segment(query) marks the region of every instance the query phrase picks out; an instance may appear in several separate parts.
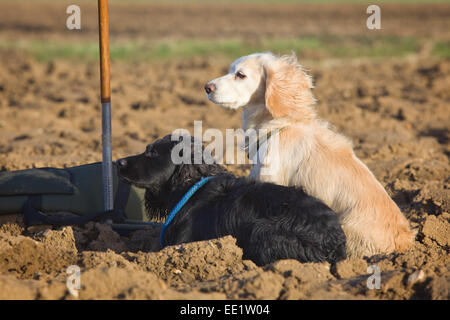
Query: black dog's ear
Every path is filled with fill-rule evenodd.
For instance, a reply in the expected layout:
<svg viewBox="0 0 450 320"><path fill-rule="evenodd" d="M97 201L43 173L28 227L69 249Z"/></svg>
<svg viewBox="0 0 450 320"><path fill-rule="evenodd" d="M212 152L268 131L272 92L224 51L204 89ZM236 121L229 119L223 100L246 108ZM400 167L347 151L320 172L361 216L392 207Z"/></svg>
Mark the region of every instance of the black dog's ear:
<svg viewBox="0 0 450 320"><path fill-rule="evenodd" d="M227 170L221 166L217 164L206 164L182 164L178 165L171 179L171 184L174 185L192 184L198 181L203 177L216 176L222 175L229 174Z"/></svg>
<svg viewBox="0 0 450 320"><path fill-rule="evenodd" d="M194 169L194 165L185 164L181 164L176 167L174 174L172 176L172 185L182 185L186 183L189 183L196 180L198 177L197 172L198 171Z"/></svg>
<svg viewBox="0 0 450 320"><path fill-rule="evenodd" d="M172 135L171 140L174 141L174 145L181 143L186 143L182 148L177 148L178 155L182 157L184 160L181 164L177 164L174 174L172 176L170 184L175 186L194 183L198 181L203 177L222 175L228 173L226 169L215 163L211 160L212 156L207 159L204 159L205 154L204 153L205 149L203 147L202 142L197 140L188 134L181 134L177 136ZM188 151L189 154L184 154L183 151ZM184 150L185 146L187 150Z"/></svg>

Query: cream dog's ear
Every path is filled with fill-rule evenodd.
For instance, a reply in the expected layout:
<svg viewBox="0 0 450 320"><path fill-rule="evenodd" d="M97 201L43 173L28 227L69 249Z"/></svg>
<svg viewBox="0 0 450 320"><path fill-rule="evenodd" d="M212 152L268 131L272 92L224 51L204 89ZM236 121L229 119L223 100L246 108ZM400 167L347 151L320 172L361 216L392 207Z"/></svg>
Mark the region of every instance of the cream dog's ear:
<svg viewBox="0 0 450 320"><path fill-rule="evenodd" d="M299 65L295 54L288 56L283 56L265 66L266 83L265 100L266 107L271 114L275 118L287 117L292 118L302 118L302 119L314 117L316 113L313 107L316 101L312 94L311 89L313 87L311 77L304 72L303 68Z"/></svg>

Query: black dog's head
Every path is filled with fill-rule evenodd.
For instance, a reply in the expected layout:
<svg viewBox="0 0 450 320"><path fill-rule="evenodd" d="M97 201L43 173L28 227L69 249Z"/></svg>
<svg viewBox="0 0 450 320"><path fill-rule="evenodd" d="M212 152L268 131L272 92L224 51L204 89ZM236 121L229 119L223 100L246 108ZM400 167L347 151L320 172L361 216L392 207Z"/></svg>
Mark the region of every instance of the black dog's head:
<svg viewBox="0 0 450 320"><path fill-rule="evenodd" d="M224 175L226 174L231 175L225 169L216 163L206 164L202 156L200 163L196 163L195 151L197 154L197 162L199 152L203 153L204 149L200 143L194 144L194 140L189 136L173 137L175 140L172 139L172 135L168 135L163 138L158 140L153 143L148 145L144 153L121 159L117 161L118 173L118 177L129 183L138 187L146 189L145 199L147 211L149 218L163 218L167 213L168 208L173 205L174 198L177 201L189 188L203 177Z"/></svg>
<svg viewBox="0 0 450 320"><path fill-rule="evenodd" d="M132 184L145 189L155 192L162 189L170 189L195 183L203 177L227 174L227 170L215 163L210 164L206 164L202 157L200 163L196 163L200 157L195 158L195 152L203 154L204 150L201 144L196 146L193 138L188 136L174 137L168 135L163 138L158 140L153 143L148 145L144 153L118 160L117 164L119 177ZM190 154L183 154L186 150L186 145Z"/></svg>
<svg viewBox="0 0 450 320"><path fill-rule="evenodd" d="M171 160L171 154L172 148L179 142L175 141L171 141L171 136L169 135L148 145L144 153L118 160L117 163L119 177L132 184L144 188L152 188L161 186L170 179L175 170L176 166Z"/></svg>

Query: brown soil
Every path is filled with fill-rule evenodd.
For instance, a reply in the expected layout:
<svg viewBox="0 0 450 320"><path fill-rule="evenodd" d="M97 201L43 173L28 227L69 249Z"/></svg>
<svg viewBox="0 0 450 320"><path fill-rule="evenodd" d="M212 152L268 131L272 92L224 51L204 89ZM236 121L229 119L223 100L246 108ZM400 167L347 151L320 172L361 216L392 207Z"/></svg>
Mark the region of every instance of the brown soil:
<svg viewBox="0 0 450 320"><path fill-rule="evenodd" d="M348 3L257 3L224 3L211 1L207 3L173 3L113 2L109 3L111 39L140 39L171 38L175 39L196 38L243 38L249 41L263 37L292 37L327 34L347 36L352 35L366 35L374 33L366 28L367 3L354 4ZM19 0L3 2L0 14L0 33L14 39L32 38L37 39L62 39L88 38L97 40L98 16L96 3L83 2L77 3L82 11L81 32L68 31L65 27L65 20L69 17L65 13L68 4L64 2L57 3L53 2L41 3ZM377 30L377 35L420 36L446 38L450 38L450 5L446 3L435 4L429 3L396 4L384 3L380 5L382 12L382 30Z"/></svg>
<svg viewBox="0 0 450 320"><path fill-rule="evenodd" d="M304 62L314 77L319 113L353 141L357 155L371 168L418 232L414 247L404 254L383 255L354 260L346 260L334 265L283 260L260 268L242 258L242 251L231 237L158 249L159 231L156 227L119 237L108 225L91 223L83 228L67 227L53 230L45 227L25 230L20 215L0 217L0 299L74 299L66 288L67 266L78 265L82 269L80 299L185 299L449 299L450 277L448 252L450 239L450 132L450 61L419 57L394 61ZM0 171L46 166L65 167L101 160L101 127L98 64L75 61L37 62L17 52L2 52L0 68ZM223 73L230 61L208 57L166 62L130 64L116 62L112 64L113 159L144 151L147 143L178 128L192 129L194 120L203 120L203 128L240 128L240 113L223 110L206 101L202 88L205 82ZM448 6L442 5L441 10L429 10L437 19L427 27L403 28L399 32L440 34L443 38L448 30L448 20L438 18L446 14ZM12 22L14 15L8 14L9 6L2 6L0 13L0 31L4 37L25 33L29 25ZM37 21L28 20L36 36L59 35L50 18ZM381 270L381 288L371 290L366 286L372 264ZM178 33L173 31L174 37L197 33L198 23L194 22ZM235 17L241 24L231 22L229 32L255 24ZM248 175L248 165L229 166L238 175ZM193 6L192 13L207 15L210 9ZM112 30L130 37L135 31L130 23L130 29ZM152 35L150 24L140 25L136 18L136 27ZM123 9L131 14L143 9L134 5ZM161 17L160 33L170 31ZM277 34L294 30L294 22L285 31L275 28ZM321 24L310 20L310 28L320 28ZM203 32L211 37L216 33L207 28ZM288 6L279 6L281 17Z"/></svg>

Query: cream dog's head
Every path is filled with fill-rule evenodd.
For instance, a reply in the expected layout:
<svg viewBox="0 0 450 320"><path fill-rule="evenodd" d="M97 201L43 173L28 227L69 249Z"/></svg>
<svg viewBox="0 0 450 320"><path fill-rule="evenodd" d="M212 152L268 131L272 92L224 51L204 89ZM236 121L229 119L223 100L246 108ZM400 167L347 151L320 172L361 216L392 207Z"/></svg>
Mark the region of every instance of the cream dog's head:
<svg viewBox="0 0 450 320"><path fill-rule="evenodd" d="M306 110L312 111L315 100L310 89L313 87L311 77L307 75L298 63L295 55L285 56L277 56L271 53L257 53L242 57L232 63L228 74L207 83L205 89L208 99L219 106L234 109L249 106L260 106L267 109L273 118L288 117L293 118L304 117Z"/></svg>

